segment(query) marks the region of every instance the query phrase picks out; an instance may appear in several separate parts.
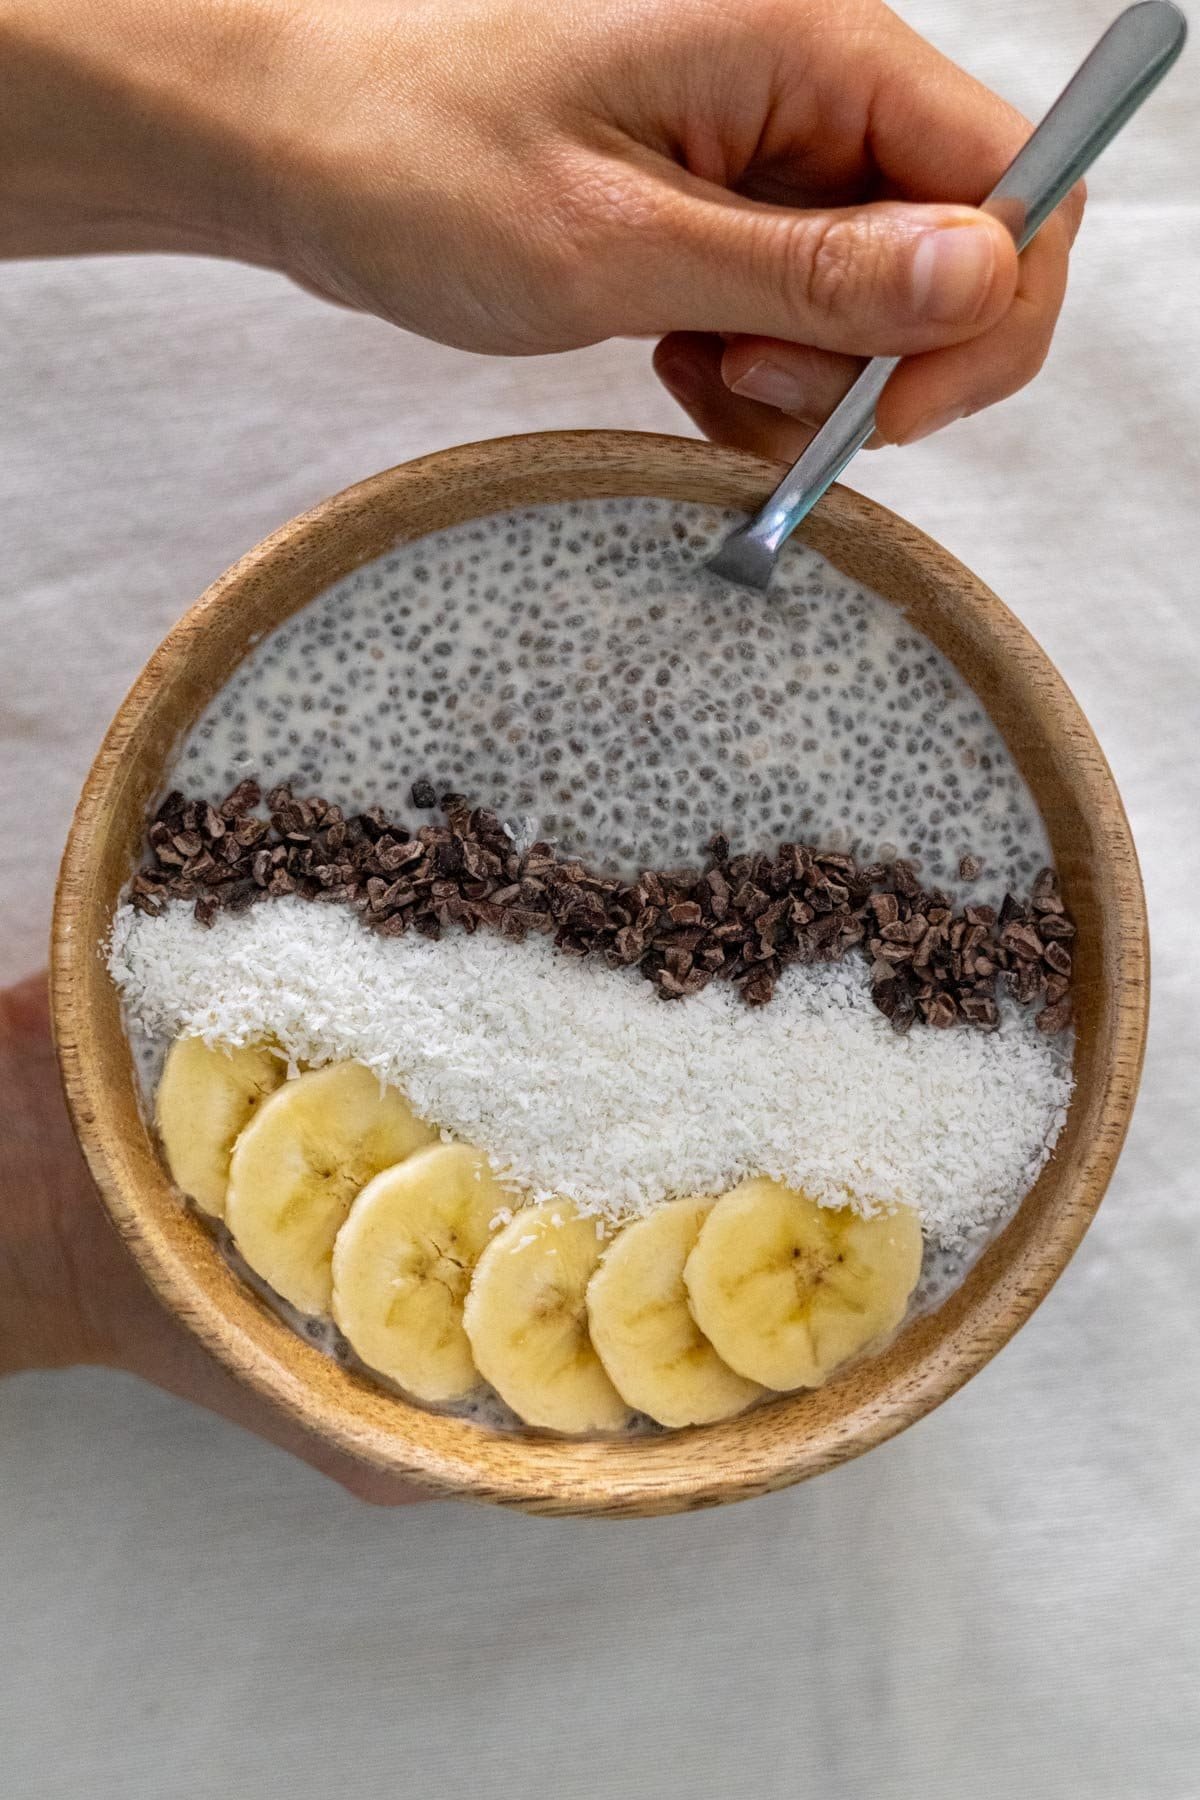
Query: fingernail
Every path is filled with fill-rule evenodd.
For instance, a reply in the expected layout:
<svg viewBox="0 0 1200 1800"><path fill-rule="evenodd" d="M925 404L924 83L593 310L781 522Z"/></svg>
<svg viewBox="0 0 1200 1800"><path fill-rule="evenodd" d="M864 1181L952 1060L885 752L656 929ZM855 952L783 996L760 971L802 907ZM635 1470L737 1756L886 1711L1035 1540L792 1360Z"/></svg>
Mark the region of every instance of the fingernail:
<svg viewBox="0 0 1200 1800"><path fill-rule="evenodd" d="M753 364L746 373L730 386L731 392L787 413L798 413L804 406L806 397L802 384L780 364L764 359Z"/></svg>
<svg viewBox="0 0 1200 1800"><path fill-rule="evenodd" d="M915 308L920 317L943 323L968 322L978 316L991 288L995 263L995 247L991 230L983 225L965 224L932 231L918 240L912 259L912 289Z"/></svg>
<svg viewBox="0 0 1200 1800"><path fill-rule="evenodd" d="M927 437L951 425L965 416L966 408L958 405L934 416L906 435L901 441L907 445Z"/></svg>

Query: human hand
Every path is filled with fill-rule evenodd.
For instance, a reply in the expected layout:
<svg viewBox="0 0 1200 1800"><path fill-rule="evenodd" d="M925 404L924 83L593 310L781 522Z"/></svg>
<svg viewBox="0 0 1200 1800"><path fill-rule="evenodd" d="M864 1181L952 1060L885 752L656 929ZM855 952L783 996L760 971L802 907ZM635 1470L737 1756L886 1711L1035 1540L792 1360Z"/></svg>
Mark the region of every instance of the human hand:
<svg viewBox="0 0 1200 1800"><path fill-rule="evenodd" d="M416 1490L326 1446L233 1379L155 1300L105 1216L72 1132L59 1084L51 1040L45 978L38 976L0 992L0 1139L6 1150L0 1165L0 1374L97 1362L123 1369L222 1416L295 1455L363 1499L379 1504L404 1504L424 1497Z"/></svg>
<svg viewBox="0 0 1200 1800"><path fill-rule="evenodd" d="M1082 198L1076 194L1021 260L1001 225L961 203L982 199L1028 134L1028 122L935 51L876 0L643 0L639 7L564 0L550 10L487 0L440 0L403 11L373 3L311 10L295 86L318 112L301 155L284 149L279 260L319 291L450 343L507 353L560 349L615 335L666 335L655 359L661 376L709 436L775 455L792 453L837 402L867 354L908 355L879 406L879 433L903 442L1014 391L1041 365L1058 311Z"/></svg>
<svg viewBox="0 0 1200 1800"><path fill-rule="evenodd" d="M1005 229L967 204L986 194L1028 133L1027 122L873 0L560 0L550 7L521 0L198 0L186 10L143 0L113 68L136 103L137 143L114 122L112 92L90 131L83 102L72 112L93 164L118 170L106 228L148 247L204 247L273 264L324 296L465 349L510 354L556 351L617 335L659 336L658 371L708 435L773 455L793 455L869 354L904 354L877 412L882 438L903 442L1014 391L1041 365L1059 308L1083 197L1073 194L1019 261ZM72 30L90 12L89 68L124 8L110 0L71 0ZM62 13L68 0L25 0L16 11Z"/></svg>

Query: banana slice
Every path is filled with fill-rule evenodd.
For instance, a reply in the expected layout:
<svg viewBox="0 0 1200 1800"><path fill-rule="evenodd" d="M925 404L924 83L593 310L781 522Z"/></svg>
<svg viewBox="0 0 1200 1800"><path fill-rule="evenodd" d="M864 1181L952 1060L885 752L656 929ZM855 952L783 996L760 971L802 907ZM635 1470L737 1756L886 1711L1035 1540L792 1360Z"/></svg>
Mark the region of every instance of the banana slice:
<svg viewBox="0 0 1200 1800"><path fill-rule="evenodd" d="M335 1239L355 1197L372 1178L437 1137L435 1129L417 1118L396 1088L381 1088L377 1077L360 1064L342 1063L299 1076L269 1097L237 1141L232 1155L225 1218L244 1259L277 1293L306 1315L328 1313L332 1294L331 1258Z"/></svg>
<svg viewBox="0 0 1200 1800"><path fill-rule="evenodd" d="M590 1340L587 1323L587 1288L605 1247L596 1219L580 1216L568 1201L551 1201L523 1210L488 1244L478 1263L464 1308L464 1323L478 1369L525 1422L566 1433L620 1429L627 1419L627 1408L609 1378Z"/></svg>
<svg viewBox="0 0 1200 1800"><path fill-rule="evenodd" d="M671 1428L711 1422L739 1413L763 1392L761 1386L732 1371L699 1330L689 1308L683 1276L684 1266L716 1201L710 1198L685 1198L668 1203L621 1231L606 1252L587 1289L590 1337L612 1382L629 1405Z"/></svg>
<svg viewBox="0 0 1200 1800"><path fill-rule="evenodd" d="M484 1157L466 1145L439 1144L421 1150L375 1177L359 1194L337 1236L333 1256L333 1317L362 1361L424 1401L443 1402L459 1398L476 1386L479 1379L462 1322L463 1301L476 1263L487 1242L492 1219L513 1199L496 1181Z"/></svg>
<svg viewBox="0 0 1200 1800"><path fill-rule="evenodd" d="M167 1055L156 1095L156 1125L172 1180L207 1214L223 1217L231 1154L235 1142L263 1099L283 1083L288 1069L284 1059L264 1045L233 1049L211 1048L198 1037L176 1039Z"/></svg>
<svg viewBox="0 0 1200 1800"><path fill-rule="evenodd" d="M765 1178L743 1183L716 1202L685 1265L684 1277L693 1316L720 1356L743 1376L780 1391L820 1385L847 1359L897 1328L921 1270L922 1242L918 1216L907 1207L865 1219L850 1209L824 1209L804 1195Z"/></svg>

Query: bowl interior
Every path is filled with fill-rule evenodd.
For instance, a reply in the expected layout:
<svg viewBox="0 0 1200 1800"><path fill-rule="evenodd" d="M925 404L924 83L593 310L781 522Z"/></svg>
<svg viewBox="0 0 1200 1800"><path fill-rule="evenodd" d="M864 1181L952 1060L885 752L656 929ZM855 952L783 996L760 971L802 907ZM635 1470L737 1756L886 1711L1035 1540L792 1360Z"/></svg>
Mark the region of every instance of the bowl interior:
<svg viewBox="0 0 1200 1800"><path fill-rule="evenodd" d="M438 1489L548 1512L650 1514L719 1503L802 1480L887 1438L946 1398L998 1350L1048 1291L1086 1229L1113 1169L1133 1107L1146 1032L1147 970L1144 901L1130 833L1109 769L1082 714L1052 664L998 599L945 551L902 520L846 489L834 488L802 530L806 540L844 572L898 605L965 675L1003 734L1046 819L1066 902L1077 922L1075 1097L1055 1155L1012 1221L938 1313L913 1322L884 1354L860 1363L822 1389L779 1399L738 1419L656 1437L577 1442L531 1433L500 1434L405 1403L341 1367L296 1336L231 1273L204 1229L174 1196L138 1106L132 1066L101 947L121 890L140 854L146 814L173 749L255 641L354 568L400 543L471 517L519 506L596 496L652 495L750 509L769 490L777 471L751 457L688 441L631 434L578 432L530 436L460 447L381 474L335 497L273 534L210 588L156 651L120 708L85 785L63 859L54 924L53 1006L61 1066L76 1129L109 1211L155 1290L235 1374L342 1449Z"/></svg>

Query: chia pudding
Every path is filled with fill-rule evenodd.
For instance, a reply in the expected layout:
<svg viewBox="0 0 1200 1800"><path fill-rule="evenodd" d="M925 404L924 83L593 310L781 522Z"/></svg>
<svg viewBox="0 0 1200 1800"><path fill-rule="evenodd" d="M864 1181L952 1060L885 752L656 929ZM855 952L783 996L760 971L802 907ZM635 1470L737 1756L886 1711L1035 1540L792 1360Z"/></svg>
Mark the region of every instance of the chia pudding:
<svg viewBox="0 0 1200 1800"><path fill-rule="evenodd" d="M735 515L651 498L579 502L474 520L393 551L338 583L255 647L177 751L143 870L115 919L110 955L148 1110L154 1110L169 1167L239 1269L313 1341L405 1392L489 1426L601 1432L705 1422L780 1390L814 1385L943 1300L1019 1204L1053 1149L1071 1093L1071 925L1057 893L1044 824L1001 736L951 664L893 607L796 542L786 548L769 598L726 586L699 568ZM260 1196L301 1139L319 1202ZM546 1323L540 1363L517 1328L529 1314ZM755 1320L781 1306L789 1316L769 1349Z"/></svg>
<svg viewBox="0 0 1200 1800"><path fill-rule="evenodd" d="M980 859L979 898L1023 892L1051 856L1037 808L988 715L952 666L896 609L793 540L782 557L768 600L720 581L699 567L738 515L650 498L584 501L469 521L368 564L330 589L255 649L189 735L171 774L178 787L218 799L245 773L321 794L349 810L375 806L404 816L414 779L455 791L616 874L689 863L715 831L752 850L790 838L914 860L926 882L958 892L961 858Z"/></svg>

